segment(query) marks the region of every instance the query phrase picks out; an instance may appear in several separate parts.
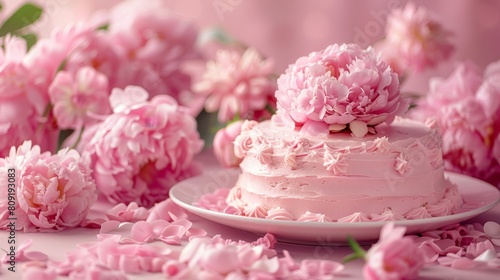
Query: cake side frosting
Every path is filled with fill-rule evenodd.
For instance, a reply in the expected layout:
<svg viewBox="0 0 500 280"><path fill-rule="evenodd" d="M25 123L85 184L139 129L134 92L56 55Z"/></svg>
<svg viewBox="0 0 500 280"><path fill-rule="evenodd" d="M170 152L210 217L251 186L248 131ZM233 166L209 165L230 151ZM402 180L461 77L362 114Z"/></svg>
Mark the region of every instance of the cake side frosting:
<svg viewBox="0 0 500 280"><path fill-rule="evenodd" d="M460 198L444 199L447 192L458 194L455 187L444 178L441 151L441 140L436 130L419 122L397 118L392 125L378 125L376 135L367 135L363 138L352 137L349 133L339 133L305 137L298 131L290 130L275 124L271 121L248 125L237 138L235 142L235 153L244 159L240 165L242 172L235 188L239 196L228 199L228 203L240 208L244 212L255 213L256 205L260 209L284 209L296 220L311 219L311 213L325 216L321 220L349 220L348 217L358 212L372 220L403 219L414 219L420 217L446 215L451 213L460 203ZM423 207L428 209L427 213L415 210ZM263 216L263 211L259 211L259 215Z"/></svg>

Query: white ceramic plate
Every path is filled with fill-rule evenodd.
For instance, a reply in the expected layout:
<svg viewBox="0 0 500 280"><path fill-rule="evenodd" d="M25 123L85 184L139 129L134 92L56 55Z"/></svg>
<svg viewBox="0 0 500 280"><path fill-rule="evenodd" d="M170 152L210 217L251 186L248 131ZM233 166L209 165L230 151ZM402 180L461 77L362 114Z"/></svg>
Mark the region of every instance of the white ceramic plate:
<svg viewBox="0 0 500 280"><path fill-rule="evenodd" d="M348 234L359 241L369 241L378 239L381 227L387 222L375 222L341 223L333 222L325 223L270 220L240 216L222 213L193 206L193 202L197 200L201 195L208 194L221 187L231 188L235 183L240 170L228 170L220 169L213 172L188 179L177 184L170 190L170 196L173 201L188 211L215 222L228 226L262 235L266 233L273 233L278 240L297 243L314 244L335 244L344 243ZM490 184L468 176L448 172L444 175L457 184L465 204L458 214L441 217L435 217L426 219L395 221L396 225L406 226L408 235L439 228L466 220L492 209L500 200L500 192Z"/></svg>

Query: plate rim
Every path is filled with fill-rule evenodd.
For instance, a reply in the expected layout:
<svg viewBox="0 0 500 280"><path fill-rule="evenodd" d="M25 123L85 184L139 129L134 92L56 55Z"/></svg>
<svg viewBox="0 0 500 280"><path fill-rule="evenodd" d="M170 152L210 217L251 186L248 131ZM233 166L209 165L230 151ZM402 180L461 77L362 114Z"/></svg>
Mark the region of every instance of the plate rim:
<svg viewBox="0 0 500 280"><path fill-rule="evenodd" d="M201 177L210 176L206 172L199 175L180 182L174 185L169 192L169 197L178 205L188 211L205 219L234 228L238 227L231 226L213 219L207 218L203 214L234 221L260 223L263 225L281 225L289 227L299 227L301 228L305 226L312 229L317 228L326 228L330 229L341 228L363 229L372 228L379 228L391 221L360 222L351 223L345 222L308 222L300 221L274 220L252 217L242 216L219 212L199 207L186 202L176 196L175 193L181 188L183 184L187 184L191 181L200 180ZM449 171L444 172L445 177L449 176L459 178L462 180L472 180L486 188L490 188L492 191L496 191L497 199L483 206L471 209L467 211L450 215L420 219L392 221L395 225L402 226L415 226L424 223L435 223L446 222L450 220L458 220L463 221L477 216L490 210L500 203L500 190L489 183L484 181L467 175ZM458 186L460 194L462 194L460 186ZM206 190L200 194L207 194ZM454 182L453 178L451 181ZM245 229L237 228L243 230Z"/></svg>

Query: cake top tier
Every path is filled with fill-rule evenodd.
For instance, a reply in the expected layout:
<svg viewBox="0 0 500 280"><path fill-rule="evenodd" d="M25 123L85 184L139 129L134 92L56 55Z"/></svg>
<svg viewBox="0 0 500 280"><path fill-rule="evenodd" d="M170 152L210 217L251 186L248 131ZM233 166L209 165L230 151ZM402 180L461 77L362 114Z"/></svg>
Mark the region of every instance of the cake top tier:
<svg viewBox="0 0 500 280"><path fill-rule="evenodd" d="M299 128L308 135L325 134L332 132L337 132L349 128L356 137L363 137L369 132L374 132L372 127L383 122L391 123L395 116L403 114L408 109L408 104L400 95L398 75L389 67L371 47L364 49L355 44L346 44L340 45L334 44L319 52L312 52L307 56L301 57L282 74L278 80L278 88L276 92L277 104L277 112L273 121L291 128Z"/></svg>
<svg viewBox="0 0 500 280"><path fill-rule="evenodd" d="M253 174L288 174L290 169L301 169L300 174L323 176L332 172L337 175L354 174L361 176L378 176L391 168L397 177L410 171L413 175L430 173L442 167L442 142L437 129L431 122L426 124L417 121L396 117L392 125L380 124L377 128L377 135L370 134L363 138L353 137L346 131L325 135L305 136L298 130L293 130L277 125L270 121L258 123L254 121L246 121L242 126L242 133L234 140L234 149L235 155L243 160L240 166L247 171L251 169Z"/></svg>

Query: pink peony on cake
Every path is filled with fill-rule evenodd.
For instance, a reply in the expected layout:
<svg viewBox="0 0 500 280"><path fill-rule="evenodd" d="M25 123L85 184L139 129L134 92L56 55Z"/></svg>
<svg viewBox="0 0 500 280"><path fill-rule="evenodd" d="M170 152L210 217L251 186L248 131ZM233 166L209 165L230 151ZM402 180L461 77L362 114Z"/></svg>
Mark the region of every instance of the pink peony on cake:
<svg viewBox="0 0 500 280"><path fill-rule="evenodd" d="M230 208L237 208L242 215L277 220L357 222L428 218L452 214L461 206L462 200L457 188L444 177L440 135L433 125L398 117L407 110L408 104L400 97L398 76L391 69L371 48L365 49L352 45L333 45L320 52L314 52L297 60L279 79L276 94L278 110L272 120L259 123L248 121L243 124L241 133L235 140L235 155L243 159L240 165L242 172L226 200Z"/></svg>

